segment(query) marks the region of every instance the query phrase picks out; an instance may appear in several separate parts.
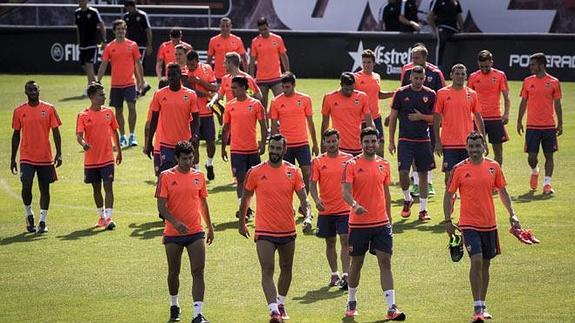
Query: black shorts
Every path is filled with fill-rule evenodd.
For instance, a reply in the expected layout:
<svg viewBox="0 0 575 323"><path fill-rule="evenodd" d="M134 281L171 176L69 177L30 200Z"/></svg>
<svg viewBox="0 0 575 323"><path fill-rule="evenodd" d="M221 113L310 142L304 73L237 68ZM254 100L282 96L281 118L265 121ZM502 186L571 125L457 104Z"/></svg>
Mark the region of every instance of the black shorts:
<svg viewBox="0 0 575 323"><path fill-rule="evenodd" d="M485 132L488 137L489 143L494 144L501 144L509 140L509 136L508 135L501 119L496 120L484 120Z"/></svg>
<svg viewBox="0 0 575 323"><path fill-rule="evenodd" d="M465 247L470 257L476 254L482 254L482 259L491 259L500 253L500 249L497 230L489 231L479 231L467 229L463 229L462 231Z"/></svg>
<svg viewBox="0 0 575 323"><path fill-rule="evenodd" d="M124 100L128 103L136 101L136 88L134 84L130 86L121 88L116 87L112 87L110 91L110 99L109 104L113 107L122 107Z"/></svg>
<svg viewBox="0 0 575 323"><path fill-rule="evenodd" d="M461 162L469 157L467 150L465 148L447 149L443 148L443 163L442 172L448 172L452 170L454 166Z"/></svg>
<svg viewBox="0 0 575 323"><path fill-rule="evenodd" d="M256 79L256 84L261 88L268 88L270 89L275 86L281 83L281 78L276 79L261 81L257 81ZM263 89L262 90L263 92Z"/></svg>
<svg viewBox="0 0 575 323"><path fill-rule="evenodd" d="M348 226L349 214L335 214L333 215L319 215L318 217L317 226L318 230L315 236L322 238L327 238L334 237L338 235L348 234Z"/></svg>
<svg viewBox="0 0 575 323"><path fill-rule="evenodd" d="M296 147L288 147L285 154L283 159L295 165L295 161L297 160L299 166L311 166L311 153L310 148L308 144L302 146Z"/></svg>
<svg viewBox="0 0 575 323"><path fill-rule="evenodd" d="M243 181L248 170L252 167L257 165L261 163L260 157L258 153L250 154L243 154L231 153L231 162L232 170L233 174L238 180Z"/></svg>
<svg viewBox="0 0 575 323"><path fill-rule="evenodd" d="M391 255L393 247L393 237L392 230L390 225L389 225L370 228L350 228L348 237L349 251L349 256L363 256L368 251L373 254L375 254L375 250L378 250L387 253Z"/></svg>
<svg viewBox="0 0 575 323"><path fill-rule="evenodd" d="M159 171L160 173L165 170L169 169L177 165L177 162L175 154L175 148L172 148L160 146L160 158Z"/></svg>
<svg viewBox="0 0 575 323"><path fill-rule="evenodd" d="M378 138L383 141L384 137L384 132L383 128L382 119L380 115L379 117L378 117L374 119L373 120L376 130L378 130ZM363 122L362 123L362 129L368 126L367 125L367 124Z"/></svg>
<svg viewBox="0 0 575 323"><path fill-rule="evenodd" d="M544 153L550 153L554 152L558 150L558 144L557 137L555 129L527 129L525 133L525 142L524 151L528 153L538 153L540 145L542 148Z"/></svg>
<svg viewBox="0 0 575 323"><path fill-rule="evenodd" d="M191 235L177 236L163 236L162 244L167 244L172 244L171 243L186 247L191 244L200 239L205 239L205 232L202 231Z"/></svg>
<svg viewBox="0 0 575 323"><path fill-rule="evenodd" d="M265 240L270 242L277 246L285 245L292 242L296 240L296 235L284 237L276 237L265 235L255 235L254 240L256 242L259 240Z"/></svg>
<svg viewBox="0 0 575 323"><path fill-rule="evenodd" d="M21 182L32 182L36 173L38 177L38 183L43 184L49 184L54 182L57 180L57 176L56 171L54 165L47 165L43 166L24 163L20 163L20 178Z"/></svg>
<svg viewBox="0 0 575 323"><path fill-rule="evenodd" d="M82 66L88 63L89 64L94 64L97 62L98 50L97 46L87 48L83 49L79 49L79 57L80 63Z"/></svg>
<svg viewBox="0 0 575 323"><path fill-rule="evenodd" d="M433 151L430 142L421 142L400 140L397 147L398 165L398 170L410 170L413 161L418 172L430 171L436 167L434 160Z"/></svg>
<svg viewBox="0 0 575 323"><path fill-rule="evenodd" d="M210 141L215 141L215 130L214 117L212 116L207 116L205 117L200 117L199 139L201 140Z"/></svg>
<svg viewBox="0 0 575 323"><path fill-rule="evenodd" d="M114 180L114 168L115 170L114 163L106 166L95 168L84 168L84 182L88 184L93 183L106 182Z"/></svg>

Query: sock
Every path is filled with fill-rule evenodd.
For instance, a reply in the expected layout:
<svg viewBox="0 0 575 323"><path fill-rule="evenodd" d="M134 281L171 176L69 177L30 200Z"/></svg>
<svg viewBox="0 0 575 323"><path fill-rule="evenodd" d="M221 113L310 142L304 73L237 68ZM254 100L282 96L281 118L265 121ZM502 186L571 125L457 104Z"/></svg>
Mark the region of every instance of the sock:
<svg viewBox="0 0 575 323"><path fill-rule="evenodd" d="M104 218L104 209L103 207L99 207L98 209L97 207L97 212L100 217L103 218Z"/></svg>
<svg viewBox="0 0 575 323"><path fill-rule="evenodd" d="M486 302L484 301L480 301L481 303L482 308L486 308Z"/></svg>
<svg viewBox="0 0 575 323"><path fill-rule="evenodd" d="M25 217L27 217L29 215L34 215L32 208L32 206L30 205L24 205Z"/></svg>
<svg viewBox="0 0 575 323"><path fill-rule="evenodd" d="M343 273L341 277L343 278L348 276L348 273L347 272L343 272Z"/></svg>
<svg viewBox="0 0 575 323"><path fill-rule="evenodd" d="M46 222L46 219L48 214L48 210L42 209L40 211L40 220L38 221L42 222Z"/></svg>
<svg viewBox="0 0 575 323"><path fill-rule="evenodd" d="M285 300L286 296L283 296L278 294L277 297L277 303L281 305L285 304Z"/></svg>
<svg viewBox="0 0 575 323"><path fill-rule="evenodd" d="M121 136L121 139L126 140L127 140L127 138L125 134Z"/></svg>
<svg viewBox="0 0 575 323"><path fill-rule="evenodd" d="M531 169L533 175L534 174L539 174L539 167L536 167Z"/></svg>
<svg viewBox="0 0 575 323"><path fill-rule="evenodd" d="M432 184L432 171L428 171L427 176L428 180L428 184Z"/></svg>
<svg viewBox="0 0 575 323"><path fill-rule="evenodd" d="M337 275L339 278L339 272L337 271L333 272L330 274L333 276Z"/></svg>
<svg viewBox="0 0 575 323"><path fill-rule="evenodd" d="M480 313L483 308L483 302L479 300L478 301L474 301L473 306L474 304L474 312L476 313Z"/></svg>
<svg viewBox="0 0 575 323"><path fill-rule="evenodd" d="M357 287L355 288L348 287L348 302L355 301L356 301L356 297Z"/></svg>
<svg viewBox="0 0 575 323"><path fill-rule="evenodd" d="M206 161L206 166L213 166L213 158L209 158L209 156Z"/></svg>
<svg viewBox="0 0 575 323"><path fill-rule="evenodd" d="M179 296L177 295L170 295L170 302L171 306L178 306L179 308Z"/></svg>
<svg viewBox="0 0 575 323"><path fill-rule="evenodd" d="M130 137L135 137L135 134L134 133L130 133Z"/></svg>
<svg viewBox="0 0 575 323"><path fill-rule="evenodd" d="M413 175L413 184L415 185L419 185L419 176L418 172L413 172L412 177Z"/></svg>
<svg viewBox="0 0 575 323"><path fill-rule="evenodd" d="M238 198L238 205L241 205L241 198Z"/></svg>
<svg viewBox="0 0 575 323"><path fill-rule="evenodd" d="M388 305L388 309L392 309L393 305L395 305L395 291L392 289L388 290L387 289L384 293L386 301Z"/></svg>
<svg viewBox="0 0 575 323"><path fill-rule="evenodd" d="M404 200L407 201L411 201L412 199L411 195L409 190L402 190L404 196Z"/></svg>
<svg viewBox="0 0 575 323"><path fill-rule="evenodd" d="M193 305L194 311L193 317L196 318L199 314L203 314L202 313L203 302L201 301L196 301L198 302L194 302L194 307Z"/></svg>
<svg viewBox="0 0 575 323"><path fill-rule="evenodd" d="M551 184L551 176L545 176L544 179L544 184L542 185L546 185Z"/></svg>
<svg viewBox="0 0 575 323"><path fill-rule="evenodd" d="M426 210L427 204L427 198L420 198L419 203L420 201L420 211L422 211Z"/></svg>
<svg viewBox="0 0 575 323"><path fill-rule="evenodd" d="M112 208L105 208L104 211L104 219L111 218L112 216Z"/></svg>
<svg viewBox="0 0 575 323"><path fill-rule="evenodd" d="M279 313L278 304L274 302L275 303L272 303L268 304L270 312L270 314L273 314L275 311L275 313Z"/></svg>

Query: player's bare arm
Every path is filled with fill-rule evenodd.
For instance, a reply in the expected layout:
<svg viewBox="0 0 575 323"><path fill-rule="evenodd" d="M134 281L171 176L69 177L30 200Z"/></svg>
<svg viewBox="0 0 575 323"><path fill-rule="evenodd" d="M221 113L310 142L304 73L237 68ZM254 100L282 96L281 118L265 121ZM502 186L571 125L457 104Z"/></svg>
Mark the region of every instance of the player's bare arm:
<svg viewBox="0 0 575 323"><path fill-rule="evenodd" d="M523 134L524 130L522 122L523 118L524 115L526 111L527 99L523 98L522 99L520 103L517 120L517 132L520 136Z"/></svg>

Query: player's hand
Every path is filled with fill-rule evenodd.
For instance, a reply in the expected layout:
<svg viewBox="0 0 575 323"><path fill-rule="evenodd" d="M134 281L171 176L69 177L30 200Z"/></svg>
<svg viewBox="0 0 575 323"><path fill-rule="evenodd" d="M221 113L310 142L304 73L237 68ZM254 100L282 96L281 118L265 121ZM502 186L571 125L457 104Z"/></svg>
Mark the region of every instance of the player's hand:
<svg viewBox="0 0 575 323"><path fill-rule="evenodd" d="M450 237L454 236L456 227L455 227L451 221L446 221L445 224L446 231L449 237Z"/></svg>
<svg viewBox="0 0 575 323"><path fill-rule="evenodd" d="M502 121L503 125L507 125L509 121L509 114L503 114L502 117Z"/></svg>
<svg viewBox="0 0 575 323"><path fill-rule="evenodd" d="M563 129L562 125L558 125L556 129L556 133L558 137L559 136L562 135L563 131Z"/></svg>
<svg viewBox="0 0 575 323"><path fill-rule="evenodd" d="M523 134L524 130L523 126L521 122L518 122L517 125L517 133L521 136Z"/></svg>
<svg viewBox="0 0 575 323"><path fill-rule="evenodd" d="M192 137L190 141L193 145L198 145L199 141L199 135L196 133L195 132L192 136Z"/></svg>
<svg viewBox="0 0 575 323"><path fill-rule="evenodd" d="M360 215L364 214L368 212L364 207L359 204L357 204L353 209L355 213L355 214Z"/></svg>
<svg viewBox="0 0 575 323"><path fill-rule="evenodd" d="M388 145L388 150L392 156L395 153L396 149L395 143L392 141L390 141Z"/></svg>
<svg viewBox="0 0 575 323"><path fill-rule="evenodd" d="M387 115L384 120L384 126L387 127L389 126L390 119L390 115Z"/></svg>
<svg viewBox="0 0 575 323"><path fill-rule="evenodd" d="M121 150L119 150L116 157L116 165L120 165L122 161L122 155Z"/></svg>
<svg viewBox="0 0 575 323"><path fill-rule="evenodd" d="M442 145L439 139L438 141L437 139L436 144L434 150L436 154L440 157L442 156Z"/></svg>
<svg viewBox="0 0 575 323"><path fill-rule="evenodd" d="M206 243L209 245L211 245L214 239L214 230L213 225L210 225L208 228L206 236Z"/></svg>
<svg viewBox="0 0 575 323"><path fill-rule="evenodd" d="M146 56L151 56L153 51L153 49L152 45L148 46L146 48Z"/></svg>
<svg viewBox="0 0 575 323"><path fill-rule="evenodd" d="M18 173L18 168L17 164L15 160L12 160L10 164L10 168L13 175L19 174Z"/></svg>
<svg viewBox="0 0 575 323"><path fill-rule="evenodd" d="M421 112L416 109L414 109L414 113L412 113L408 114L408 119L411 121L417 121L424 120L423 116L424 116Z"/></svg>
<svg viewBox="0 0 575 323"><path fill-rule="evenodd" d="M61 154L56 154L54 161L55 165L56 168L60 167L62 164L62 159Z"/></svg>
<svg viewBox="0 0 575 323"><path fill-rule="evenodd" d="M418 22L413 22L412 20L411 25L411 26L416 32L420 32L421 31L421 27L420 24L416 23Z"/></svg>
<svg viewBox="0 0 575 323"><path fill-rule="evenodd" d="M319 146L318 148L317 144L313 144L312 147L312 152L314 156L318 156L319 154Z"/></svg>
<svg viewBox="0 0 575 323"><path fill-rule="evenodd" d="M317 210L320 211L324 211L325 209L325 207L322 201L318 199L318 200L315 201L316 207Z"/></svg>
<svg viewBox="0 0 575 323"><path fill-rule="evenodd" d="M188 233L188 227L187 229L186 225L179 221L175 220L177 222L173 223L173 225L178 232L182 234L184 234Z"/></svg>
<svg viewBox="0 0 575 323"><path fill-rule="evenodd" d="M262 141L260 141L259 144L259 155L263 155L265 152L265 143Z"/></svg>
<svg viewBox="0 0 575 323"><path fill-rule="evenodd" d="M82 146L83 150L86 151L90 149L91 147L91 145L85 142L84 143Z"/></svg>
<svg viewBox="0 0 575 323"><path fill-rule="evenodd" d="M153 149L151 145L146 145L143 150L143 153L150 159L152 159L152 153Z"/></svg>
<svg viewBox="0 0 575 323"><path fill-rule="evenodd" d="M250 236L250 234L246 224L242 225L244 226L240 225L239 230L240 235L244 236L245 238L249 238Z"/></svg>
<svg viewBox="0 0 575 323"><path fill-rule="evenodd" d="M227 152L225 149L222 149L221 154L222 159L225 163L226 162L228 161L228 157Z"/></svg>
<svg viewBox="0 0 575 323"><path fill-rule="evenodd" d="M518 218L516 214L513 214L509 219L511 226L515 228L521 229L521 226Z"/></svg>

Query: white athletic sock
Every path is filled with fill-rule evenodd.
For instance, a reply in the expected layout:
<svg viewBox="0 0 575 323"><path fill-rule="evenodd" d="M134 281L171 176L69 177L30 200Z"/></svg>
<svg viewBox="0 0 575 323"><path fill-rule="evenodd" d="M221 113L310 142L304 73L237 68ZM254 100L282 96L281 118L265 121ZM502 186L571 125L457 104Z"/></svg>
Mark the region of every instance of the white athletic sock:
<svg viewBox="0 0 575 323"><path fill-rule="evenodd" d="M177 295L170 295L170 302L171 306L178 306L179 308L179 296Z"/></svg>
<svg viewBox="0 0 575 323"><path fill-rule="evenodd" d="M202 314L203 302L201 301L196 301L198 302L194 302L194 307L193 305L194 312L193 316L194 318L198 316L200 314Z"/></svg>
<svg viewBox="0 0 575 323"><path fill-rule="evenodd" d="M536 167L531 169L533 175L534 174L539 174L539 167Z"/></svg>
<svg viewBox="0 0 575 323"><path fill-rule="evenodd" d="M114 209L110 208L105 208L104 211L104 219L111 218L112 216L112 210Z"/></svg>
<svg viewBox="0 0 575 323"><path fill-rule="evenodd" d="M32 208L32 206L30 205L24 205L24 210L25 214L24 214L26 218L29 215L34 215Z"/></svg>
<svg viewBox="0 0 575 323"><path fill-rule="evenodd" d="M341 277L344 278L342 277L347 277L348 275L348 273L347 272L343 272Z"/></svg>
<svg viewBox="0 0 575 323"><path fill-rule="evenodd" d="M479 301L481 302L481 306L484 307L486 307L486 302L484 301Z"/></svg>
<svg viewBox="0 0 575 323"><path fill-rule="evenodd" d="M286 296L283 296L278 294L277 297L277 303L281 305L285 304L285 302Z"/></svg>
<svg viewBox="0 0 575 323"><path fill-rule="evenodd" d="M130 137L135 137L135 134L134 133L130 133Z"/></svg>
<svg viewBox="0 0 575 323"><path fill-rule="evenodd" d="M104 208L102 207L98 208L97 207L97 212L100 217L103 218L104 218Z"/></svg>
<svg viewBox="0 0 575 323"><path fill-rule="evenodd" d="M432 184L432 171L428 171L427 176L428 180L428 184Z"/></svg>
<svg viewBox="0 0 575 323"><path fill-rule="evenodd" d="M543 185L546 185L551 184L551 176L546 176L544 177L544 181Z"/></svg>
<svg viewBox="0 0 575 323"><path fill-rule="evenodd" d="M270 314L273 314L275 311L275 313L279 313L278 304L274 302L275 303L272 303L268 304L270 312Z"/></svg>
<svg viewBox="0 0 575 323"><path fill-rule="evenodd" d="M213 158L207 158L206 161L206 166L213 166Z"/></svg>
<svg viewBox="0 0 575 323"><path fill-rule="evenodd" d="M413 184L415 185L419 185L419 176L418 172L416 172L414 171L412 175L413 177Z"/></svg>
<svg viewBox="0 0 575 323"><path fill-rule="evenodd" d="M337 271L335 272L331 272L331 274L332 276L337 275L339 278L339 272Z"/></svg>
<svg viewBox="0 0 575 323"><path fill-rule="evenodd" d="M475 300L473 304L474 308L474 312L477 313L481 312L483 308L483 301L479 300L476 301Z"/></svg>
<svg viewBox="0 0 575 323"><path fill-rule="evenodd" d="M356 301L356 297L357 287L355 288L348 287L348 302L355 301Z"/></svg>
<svg viewBox="0 0 575 323"><path fill-rule="evenodd" d="M395 303L395 291L392 289L388 290L387 289L384 293L386 301L388 305L388 309L391 309Z"/></svg>
<svg viewBox="0 0 575 323"><path fill-rule="evenodd" d="M420 198L419 203L420 201L420 211L422 211L426 210L427 204L427 198Z"/></svg>
<svg viewBox="0 0 575 323"><path fill-rule="evenodd" d="M402 190L404 196L404 200L407 201L411 201L412 199L411 194L410 196L410 191L408 190Z"/></svg>
<svg viewBox="0 0 575 323"><path fill-rule="evenodd" d="M38 221L42 222L46 222L46 219L48 214L48 210L44 209L41 209L40 212L40 220Z"/></svg>

